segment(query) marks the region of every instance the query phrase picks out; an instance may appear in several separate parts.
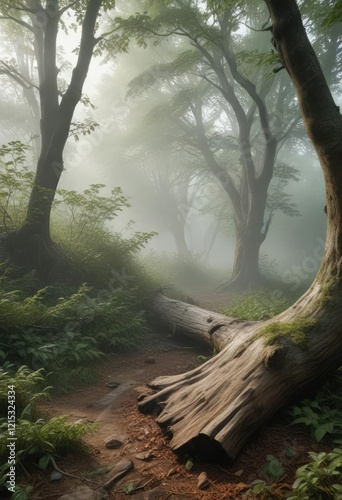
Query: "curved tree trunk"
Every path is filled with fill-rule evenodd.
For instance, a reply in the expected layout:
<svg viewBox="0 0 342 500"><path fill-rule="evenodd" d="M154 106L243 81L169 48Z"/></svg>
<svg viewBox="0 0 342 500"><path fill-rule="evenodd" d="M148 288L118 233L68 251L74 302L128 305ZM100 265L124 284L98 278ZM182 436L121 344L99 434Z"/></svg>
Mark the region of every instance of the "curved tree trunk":
<svg viewBox="0 0 342 500"><path fill-rule="evenodd" d="M192 445L205 457L211 452L215 457L226 456L233 460L243 445L256 430L279 409L339 367L342 362L342 320L340 312L342 291L342 119L332 98L318 62L305 32L296 1L266 0L272 18L274 42L283 63L293 79L307 131L316 149L325 176L327 195L328 229L325 253L318 275L309 290L289 309L271 320L255 323L223 318L219 315L157 297L153 305L155 313L168 321L173 328L192 333L200 332L200 336L210 341L221 350L219 354L201 366L185 374L171 377L160 377L150 384L159 392L140 401L140 408L146 412L157 406L163 409L157 420L172 434L171 447L176 450Z"/></svg>

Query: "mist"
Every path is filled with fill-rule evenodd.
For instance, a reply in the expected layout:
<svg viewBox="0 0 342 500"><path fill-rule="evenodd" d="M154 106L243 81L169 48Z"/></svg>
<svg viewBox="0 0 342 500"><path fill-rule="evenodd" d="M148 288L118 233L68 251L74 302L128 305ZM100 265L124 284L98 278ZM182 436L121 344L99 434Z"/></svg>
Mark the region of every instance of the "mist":
<svg viewBox="0 0 342 500"><path fill-rule="evenodd" d="M81 191L93 184L104 184L102 192L108 196L113 187L120 186L131 205L107 226L120 233L128 225L136 231L156 232L142 251L143 256L151 252L168 254L170 258L192 259L228 280L233 268L237 241L234 226L236 219L232 202L208 162L209 153L228 172L237 189L242 189L243 163L237 143L238 125L233 110L217 89L207 81L201 61L193 51L193 63L186 61L185 55L194 49L188 37L174 36L156 43L147 37L143 48L133 38L125 52L102 53L93 58L84 88L87 105L78 105L73 120L80 127L94 124L93 130L80 129L71 133L65 150L64 169L59 188ZM288 105L288 120L293 120L288 136L279 142L275 163L287 165L296 169L295 177L286 172L280 180L274 175L268 191L269 205L265 207L264 224L270 219L267 236L260 247L259 258L263 274L276 270L282 282L292 282L292 289L299 279L309 285L319 266L317 246L324 246L326 224L324 183L318 161L305 134L289 79L283 70L271 76L272 66L253 67L253 62L245 60L241 72L259 85L268 85L266 101L271 125L286 130L279 113ZM1 102L3 124L1 142L5 143L18 138L31 147L28 159L34 170L33 124L35 120L20 87L4 75ZM67 81L77 58L79 30L58 35L58 56L60 64L60 78ZM22 56L20 64L32 72L33 79L36 68L31 56L3 33L2 38L2 54L5 60ZM251 149L257 177L260 173L264 142L256 114L252 126ZM257 44L261 55L269 50L267 36L242 28L236 35L236 45ZM209 151L206 157L198 143L202 140L195 136L196 123L191 111L192 100L202 99L203 130ZM118 2L116 15L108 12L101 20L102 29L109 27L117 15L128 17L139 9L139 4ZM243 107L249 107L248 96L243 88L240 98ZM272 118L274 99L278 99L278 114ZM183 68L177 69L176 61L184 54ZM329 79L336 78L330 67ZM70 24L75 21L72 16L66 21ZM35 130L39 130L39 123L34 123ZM287 88L282 99L280 91ZM340 94L335 88L337 102Z"/></svg>
<svg viewBox="0 0 342 500"><path fill-rule="evenodd" d="M0 498L120 498L137 493L138 498L203 498L334 497L341 489L341 384L341 340L342 186L341 163L341 2L314 0L284 4L274 0L249 2L176 0L12 0L0 4L0 426Z"/></svg>

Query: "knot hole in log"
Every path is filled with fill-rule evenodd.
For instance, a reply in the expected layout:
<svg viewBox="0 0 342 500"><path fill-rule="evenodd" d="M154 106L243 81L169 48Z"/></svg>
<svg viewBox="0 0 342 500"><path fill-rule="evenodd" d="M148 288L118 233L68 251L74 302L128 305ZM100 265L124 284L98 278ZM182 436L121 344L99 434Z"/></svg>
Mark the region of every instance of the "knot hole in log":
<svg viewBox="0 0 342 500"><path fill-rule="evenodd" d="M273 347L268 348L264 356L263 361L264 365L267 370L279 370L283 367L285 363L286 351L287 349L283 347L275 346L271 346Z"/></svg>

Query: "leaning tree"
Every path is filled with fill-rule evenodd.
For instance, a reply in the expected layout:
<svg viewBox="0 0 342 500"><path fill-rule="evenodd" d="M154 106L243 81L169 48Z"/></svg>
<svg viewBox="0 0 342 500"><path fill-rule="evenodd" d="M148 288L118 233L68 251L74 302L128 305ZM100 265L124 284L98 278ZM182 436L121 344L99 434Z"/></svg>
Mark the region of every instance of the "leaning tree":
<svg viewBox="0 0 342 500"><path fill-rule="evenodd" d="M284 66L290 75L298 97L298 101L308 135L315 148L325 177L328 221L326 249L320 269L311 287L292 307L270 320L263 322L252 322L229 318L160 296L156 297L152 306L156 314L172 326L173 330L201 337L221 352L204 364L185 374L158 378L150 385L159 391L139 402L141 410L148 411L160 407L159 423L165 426L172 435L171 447L176 450L192 445L200 452L222 454L234 459L241 448L255 430L278 410L315 383L319 382L341 365L342 355L342 322L340 312L342 290L342 117L333 99L318 61L304 28L296 0L265 0L272 20L272 41Z"/></svg>
<svg viewBox="0 0 342 500"><path fill-rule="evenodd" d="M36 268L44 274L53 268L60 257L59 253L50 236L50 217L52 205L61 174L64 168L63 151L69 135L71 123L75 108L81 99L83 87L95 47L103 44L104 36L96 36L100 13L114 7L114 0L78 0L74 1L60 0L48 0L44 2L40 0L12 1L2 1L0 20L14 23L27 33L31 41L37 63L37 87L39 92L41 145L34 182L27 210L25 222L19 229L8 235L5 241L8 251L13 257L15 263L31 268ZM57 40L60 29L66 30L68 25L65 19L65 13L70 13L74 27L77 23L82 26L76 65L73 69L70 81L66 88L61 88L59 74L57 51ZM8 68L10 77L16 69Z"/></svg>

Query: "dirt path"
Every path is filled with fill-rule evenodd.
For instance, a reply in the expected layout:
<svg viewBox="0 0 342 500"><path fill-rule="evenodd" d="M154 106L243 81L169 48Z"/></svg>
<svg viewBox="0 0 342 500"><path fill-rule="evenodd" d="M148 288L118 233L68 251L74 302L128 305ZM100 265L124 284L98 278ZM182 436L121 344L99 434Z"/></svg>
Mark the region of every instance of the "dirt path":
<svg viewBox="0 0 342 500"><path fill-rule="evenodd" d="M42 408L51 416L66 415L71 422L81 420L98 424L99 430L93 435L86 438L90 451L88 455L75 455L63 460L56 459L58 468L79 478L64 477L58 481L50 481L51 468L35 473L28 478L27 483L33 485L32 500L56 500L65 494L74 495L67 498L76 500L78 492L82 500L91 500L94 494L87 496L88 489L95 490L110 479L115 465L121 461L131 460L135 468L115 484L106 498L119 500L131 497L137 500L181 500L200 499L204 500L245 499L251 482L256 478L268 479L264 469L267 454L272 454L280 459L286 471L281 481L283 485L279 498L284 498L283 494L293 481L294 470L305 461L308 451L318 451L318 446L307 436L285 425L279 419L266 427L248 444L233 465L211 465L205 464L190 456L177 457L169 448L166 440L152 416L141 414L137 408L137 400L140 394L146 391L146 383L160 375L175 374L191 369L199 363L200 351L180 343L173 339L164 341L156 337L141 352L109 357L100 368L100 376L96 383L63 396L55 397ZM198 478L203 471L208 477L208 487L202 490L198 488ZM119 448L109 449L104 444L111 437L123 442ZM284 451L290 447L297 454L289 459Z"/></svg>

